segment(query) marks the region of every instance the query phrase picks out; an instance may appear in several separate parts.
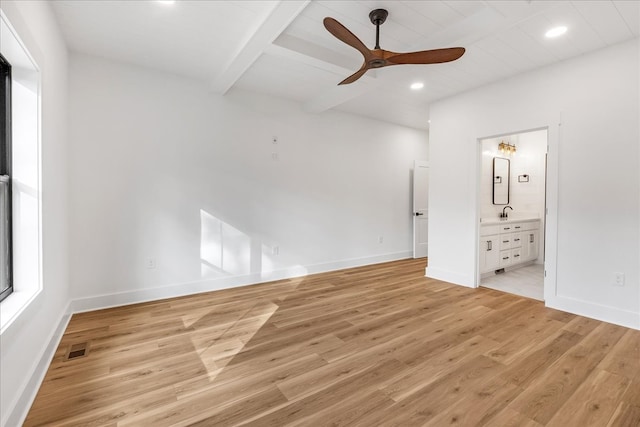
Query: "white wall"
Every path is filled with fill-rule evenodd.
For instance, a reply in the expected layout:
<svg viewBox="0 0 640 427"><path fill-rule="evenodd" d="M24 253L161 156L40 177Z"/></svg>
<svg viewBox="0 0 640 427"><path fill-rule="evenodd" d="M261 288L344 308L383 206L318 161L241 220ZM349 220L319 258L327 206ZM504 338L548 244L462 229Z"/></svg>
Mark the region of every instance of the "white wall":
<svg viewBox="0 0 640 427"><path fill-rule="evenodd" d="M46 2L17 2L2 0L0 7L39 66L41 74L41 142L40 151L41 173L40 177L41 199L41 258L42 290L2 333L0 340L1 369L0 410L2 425L11 426L19 425L27 410L45 372L59 336L66 324L69 295L68 283L67 216L67 142L67 51L53 15ZM12 294L3 303L14 297L20 295Z"/></svg>
<svg viewBox="0 0 640 427"><path fill-rule="evenodd" d="M411 256L412 237L410 180L413 161L427 159L427 132L379 122L344 113L304 114L296 103L234 90L224 97L212 94L205 85L160 73L74 53L70 67L71 149L71 243L74 310L79 310L181 294L268 279ZM155 269L145 266L153 258Z"/></svg>
<svg viewBox="0 0 640 427"><path fill-rule="evenodd" d="M478 163L475 149L478 138L540 128L549 127L549 156L551 201L549 206L547 251L558 263L545 267L556 287L545 289L545 302L550 306L620 324L640 328L640 247L640 226L639 79L639 47L636 39L444 100L431 106L430 149L431 172L429 242L430 254L428 276L474 287L476 266L476 232ZM613 272L625 272L626 286L612 287Z"/></svg>

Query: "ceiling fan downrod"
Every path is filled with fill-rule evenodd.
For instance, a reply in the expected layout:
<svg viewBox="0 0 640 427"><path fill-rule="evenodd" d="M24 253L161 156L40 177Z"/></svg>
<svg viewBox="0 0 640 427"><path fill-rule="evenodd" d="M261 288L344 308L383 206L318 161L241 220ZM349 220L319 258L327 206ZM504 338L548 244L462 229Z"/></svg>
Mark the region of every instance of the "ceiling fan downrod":
<svg viewBox="0 0 640 427"><path fill-rule="evenodd" d="M388 11L384 9L376 9L371 11L369 15L370 20L376 27L376 40L375 49L381 49L379 45L379 26L385 22L388 15Z"/></svg>

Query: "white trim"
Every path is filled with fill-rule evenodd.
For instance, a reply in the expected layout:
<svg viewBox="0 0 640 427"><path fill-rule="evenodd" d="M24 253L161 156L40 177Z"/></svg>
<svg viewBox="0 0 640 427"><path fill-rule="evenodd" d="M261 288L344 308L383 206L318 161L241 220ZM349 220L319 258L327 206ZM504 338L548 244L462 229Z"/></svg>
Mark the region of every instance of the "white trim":
<svg viewBox="0 0 640 427"><path fill-rule="evenodd" d="M414 160L414 164L413 168L411 172L412 176L411 194L412 204L412 235L413 239L412 244L412 255L414 259L421 258L424 256L416 256L417 249L416 238L417 234L416 225L416 219L417 221L416 212L417 212L415 204L415 184L416 182L415 173L418 168L425 168L428 170L430 166L429 161L421 160ZM428 223L428 217L429 211L428 198L427 200L427 225ZM428 235L427 237L427 257L428 255ZM428 187L427 185L427 198L428 196Z"/></svg>
<svg viewBox="0 0 640 427"><path fill-rule="evenodd" d="M640 314L636 312L627 310L623 310L610 306L597 304L590 302L577 299L559 296L554 296L549 299L545 300L546 307L555 309L586 317L630 328L640 330Z"/></svg>
<svg viewBox="0 0 640 427"><path fill-rule="evenodd" d="M37 242L34 247L27 244L29 255L35 255L33 264L26 262L26 270L35 269L37 277L34 281L26 279L21 280L16 272L25 262L20 263L16 251L17 242L30 242L30 239L26 238L17 232L16 225L20 218L16 213L16 182L13 183L13 240L12 244L13 260L13 292L5 298L0 306L0 336L2 336L40 294L43 288L42 265L43 261L42 226L42 149L41 145L42 127L42 73L31 52L35 50L33 42L28 49L23 39L8 18L4 11L0 8L0 31L8 31L11 35L2 39L1 47L5 50L4 55L9 62L18 60L19 68L35 72L37 90L35 94L36 100L36 106L35 125L36 129L35 154L37 188L35 188L35 198L37 206L37 216L35 224L27 223L37 228ZM12 83L18 80L14 72L12 76ZM32 125L31 120L27 120L28 127ZM17 145L16 140L12 140L12 144ZM28 38L30 34L21 34ZM16 98L11 101L13 106ZM31 259L29 256L21 259ZM32 119L31 115L25 115ZM34 141L28 141L28 145Z"/></svg>
<svg viewBox="0 0 640 427"><path fill-rule="evenodd" d="M305 266L294 266L279 270L268 272L226 277L208 280L176 284L159 288L149 288L75 299L70 302L71 312L76 313L170 298L261 283L298 277L325 272L411 258L412 251L403 251L366 257L335 261Z"/></svg>
<svg viewBox="0 0 640 427"><path fill-rule="evenodd" d="M459 273L456 271L452 271L430 267L425 267L425 277L431 278L467 287L475 288L474 277L470 277Z"/></svg>
<svg viewBox="0 0 640 427"><path fill-rule="evenodd" d="M548 146L547 150L546 195L545 203L546 205L546 215L544 219L545 230L544 273L544 286L543 290L544 294L545 305L549 306L546 302L552 300L557 294L557 273L558 239L559 171L559 148L561 139L562 121L562 113L560 112L557 122L547 128L547 136Z"/></svg>
<svg viewBox="0 0 640 427"><path fill-rule="evenodd" d="M71 304L68 304L48 339L35 363L29 371L23 386L18 391L15 398L8 408L3 408L3 414L7 415L3 418L0 425L5 426L17 426L22 425L25 420L38 392L65 331L66 331L71 315L69 309Z"/></svg>

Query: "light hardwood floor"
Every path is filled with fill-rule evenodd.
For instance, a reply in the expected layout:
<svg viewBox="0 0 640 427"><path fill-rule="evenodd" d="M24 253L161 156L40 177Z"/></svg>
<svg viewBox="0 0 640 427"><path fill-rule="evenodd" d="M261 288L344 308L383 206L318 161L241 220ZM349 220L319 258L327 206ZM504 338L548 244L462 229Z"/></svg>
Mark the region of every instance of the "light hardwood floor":
<svg viewBox="0 0 640 427"><path fill-rule="evenodd" d="M74 315L24 425L87 426L285 426L423 426L614 426L637 427L640 423L640 331L633 330L545 308L541 302L487 289L470 289L424 278L424 260L407 260L270 283ZM77 359L63 360L71 345L88 341L89 353Z"/></svg>

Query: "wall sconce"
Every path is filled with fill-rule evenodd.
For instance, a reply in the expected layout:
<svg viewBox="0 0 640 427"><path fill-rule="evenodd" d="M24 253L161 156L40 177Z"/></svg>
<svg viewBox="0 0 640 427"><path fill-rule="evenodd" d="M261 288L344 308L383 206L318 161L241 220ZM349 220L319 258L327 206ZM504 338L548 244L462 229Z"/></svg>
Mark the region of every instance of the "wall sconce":
<svg viewBox="0 0 640 427"><path fill-rule="evenodd" d="M499 150L502 154L511 155L516 153L516 148L515 144L513 145L506 143L502 140L499 144L498 148Z"/></svg>

